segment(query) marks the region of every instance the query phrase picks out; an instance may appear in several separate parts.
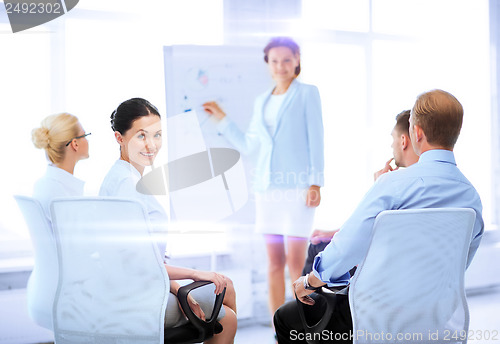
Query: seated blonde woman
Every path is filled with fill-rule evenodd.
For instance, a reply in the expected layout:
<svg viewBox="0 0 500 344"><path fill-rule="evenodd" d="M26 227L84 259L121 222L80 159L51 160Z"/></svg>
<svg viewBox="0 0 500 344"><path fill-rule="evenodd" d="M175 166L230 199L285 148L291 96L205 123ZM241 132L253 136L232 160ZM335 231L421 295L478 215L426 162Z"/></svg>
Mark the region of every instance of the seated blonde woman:
<svg viewBox="0 0 500 344"><path fill-rule="evenodd" d="M39 127L32 130L32 140L36 148L44 150L49 161L45 174L34 185L33 197L38 200L41 204L48 222L51 223L50 212L50 204L53 199L58 197L83 196L84 182L72 175L77 162L89 157L89 146L86 138L90 133L86 134L77 117L66 113L48 116L44 119ZM51 266L43 266L44 274L40 274L36 268L32 273L27 286L28 308L31 318L39 325L53 331L52 311L54 296L57 288L58 272L56 263ZM53 251L46 253L55 258L55 246L44 248Z"/></svg>
<svg viewBox="0 0 500 344"><path fill-rule="evenodd" d="M83 195L84 182L74 176L73 174L76 163L81 160L89 157L89 146L86 137L92 133L85 133L85 132L77 117L66 113L49 116L42 121L40 127L33 129L32 134L32 141L36 147L45 150L46 156L49 161L45 175L36 182L32 196L40 201L47 217L50 222L50 217L49 206L52 199L57 197L74 196L79 196Z"/></svg>
<svg viewBox="0 0 500 344"><path fill-rule="evenodd" d="M152 226L165 228L167 221L166 212L154 196L137 192L136 187L137 183L141 178L146 166L151 166L162 145L161 119L158 110L146 100L141 98L133 98L121 103L111 116L111 125L116 140L120 147L120 157L112 167L106 176L101 186L100 195L136 198L144 204L149 215ZM235 291L231 280L222 274L165 265L169 276L171 280L170 295L167 306L166 321L165 327L173 327L178 326L187 321L179 307L176 297L180 285L174 280L191 279L195 281L206 280L213 282L215 286L215 293L211 290L206 288L197 289L190 293L194 296L189 298L190 305L193 310L200 318L204 319L206 314L211 315L215 294L220 294L226 286L226 294L219 318L224 330L206 342L209 343L233 343L237 325ZM160 243L159 247L162 255L165 251L165 243Z"/></svg>

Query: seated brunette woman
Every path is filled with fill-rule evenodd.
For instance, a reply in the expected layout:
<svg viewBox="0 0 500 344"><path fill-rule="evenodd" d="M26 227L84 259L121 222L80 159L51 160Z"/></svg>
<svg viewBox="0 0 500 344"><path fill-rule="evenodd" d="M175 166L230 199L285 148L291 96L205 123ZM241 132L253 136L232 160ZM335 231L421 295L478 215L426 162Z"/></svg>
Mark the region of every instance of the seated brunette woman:
<svg viewBox="0 0 500 344"><path fill-rule="evenodd" d="M166 212L154 196L140 193L136 190L136 185L141 178L146 166L151 166L162 145L162 135L160 114L156 108L147 100L140 98L133 98L121 103L111 115L111 125L116 140L120 147L120 157L110 169L101 186L100 195L107 196L129 197L140 200L145 206L151 223L157 230L166 230L167 218ZM215 295L220 293L226 286L226 294L219 318L224 330L206 342L209 343L233 343L237 325L235 292L231 279L219 273L202 271L172 266L165 264L169 276L171 280L170 295L167 307L165 326L170 327L178 326L187 321L179 307L177 300L175 296L180 286L175 280L188 279L197 280L207 280L213 282L215 286L215 293L209 288L195 289L189 299L190 305L193 310L200 318L204 319L206 314L211 314ZM159 245L161 254L165 253L165 243Z"/></svg>

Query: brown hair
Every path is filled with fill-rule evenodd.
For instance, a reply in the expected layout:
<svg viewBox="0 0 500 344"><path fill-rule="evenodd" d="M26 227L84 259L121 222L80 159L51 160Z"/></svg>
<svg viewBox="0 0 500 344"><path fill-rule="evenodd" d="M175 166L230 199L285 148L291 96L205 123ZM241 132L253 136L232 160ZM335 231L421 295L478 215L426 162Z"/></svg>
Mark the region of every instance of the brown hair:
<svg viewBox="0 0 500 344"><path fill-rule="evenodd" d="M461 130L463 118L463 108L460 102L451 94L442 90L437 89L422 94L418 96L412 111L413 124L420 126L425 134L428 143L450 149L454 147Z"/></svg>
<svg viewBox="0 0 500 344"><path fill-rule="evenodd" d="M53 115L47 117L41 122L41 126L32 130L32 140L36 148L43 149L46 151L47 158L53 163L58 163L62 161L64 157L66 144L74 137L78 136L79 130L79 123L77 117L67 113L63 113L59 114Z"/></svg>
<svg viewBox="0 0 500 344"><path fill-rule="evenodd" d="M394 128L397 132L399 134L405 134L409 136L409 126L410 110L404 110L396 116L396 123Z"/></svg>
<svg viewBox="0 0 500 344"><path fill-rule="evenodd" d="M264 59L267 64L268 62L268 54L271 49L277 47L286 47L290 49L294 55L300 56L300 48L296 42L292 39L288 37L273 37L265 47L263 51L264 51ZM301 70L300 61L295 70L295 76L299 75Z"/></svg>
<svg viewBox="0 0 500 344"><path fill-rule="evenodd" d="M142 117L147 116L151 114L161 117L157 108L148 101L142 98L132 98L121 103L112 113L110 117L111 121L111 127L113 131L117 131L122 134L125 134L132 126L134 121Z"/></svg>

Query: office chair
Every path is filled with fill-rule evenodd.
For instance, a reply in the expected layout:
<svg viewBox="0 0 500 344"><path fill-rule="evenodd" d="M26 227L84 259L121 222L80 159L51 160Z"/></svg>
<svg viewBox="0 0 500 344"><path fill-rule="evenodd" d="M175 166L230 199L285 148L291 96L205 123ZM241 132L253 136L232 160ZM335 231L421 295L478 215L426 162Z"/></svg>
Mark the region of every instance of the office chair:
<svg viewBox="0 0 500 344"><path fill-rule="evenodd" d="M165 313L170 287L169 278L156 243L157 238L151 233L147 214L142 205L134 200L98 197L79 197L54 200L51 207L52 218L57 247L60 272L54 304L54 333L57 344L74 343L125 343L144 344L200 342L223 330L216 320L223 300L224 292L217 296L211 317L206 321L197 318L187 304L187 294L192 290L212 282L195 282L179 289L178 298L190 322L186 325L164 329Z"/></svg>
<svg viewBox="0 0 500 344"><path fill-rule="evenodd" d="M336 307L336 294L343 291L345 287L328 288L322 287L315 291L316 303L321 302L322 308L317 311L324 315L316 322L311 323L311 320L306 318L304 307L306 307L296 296L296 301L298 305L299 316L304 327L305 334L309 334L305 337L308 344L317 344L324 343L321 338L322 331L326 328Z"/></svg>
<svg viewBox="0 0 500 344"><path fill-rule="evenodd" d="M392 210L381 212L375 220L370 246L364 261L360 264L351 281L348 294L353 324L353 343L357 344L390 342L447 344L468 342L466 336L469 325L469 314L464 286L464 276L467 257L476 213L472 209L458 208L427 209ZM331 315L325 313L326 320L317 325L309 326L303 321L307 333L319 333L329 320ZM333 296L327 293L326 297L333 303Z"/></svg>
<svg viewBox="0 0 500 344"><path fill-rule="evenodd" d="M51 226L46 217L42 207L38 200L25 196L15 195L14 197L22 213L29 230L31 240L34 250L34 267L28 281L27 288L27 301L29 314L33 321L39 325L50 330L53 330L52 315L52 307L55 293L57 288L58 272L58 267L56 246L52 231Z"/></svg>

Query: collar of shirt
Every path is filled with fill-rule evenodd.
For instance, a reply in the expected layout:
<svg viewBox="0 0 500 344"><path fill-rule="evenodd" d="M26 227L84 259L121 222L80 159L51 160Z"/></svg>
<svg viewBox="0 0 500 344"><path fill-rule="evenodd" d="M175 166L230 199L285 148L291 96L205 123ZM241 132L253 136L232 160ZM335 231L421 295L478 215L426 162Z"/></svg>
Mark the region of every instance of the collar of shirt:
<svg viewBox="0 0 500 344"><path fill-rule="evenodd" d="M425 152L421 154L418 163L423 163L432 161L436 161L448 163L455 165L456 165L456 161L455 160L453 151L438 149L434 149Z"/></svg>
<svg viewBox="0 0 500 344"><path fill-rule="evenodd" d="M83 190L85 182L77 178L72 174L54 165L48 165L46 173L47 178L55 180L60 182L72 190L76 194L83 194Z"/></svg>
<svg viewBox="0 0 500 344"><path fill-rule="evenodd" d="M116 166L117 165L125 168L129 170L137 179L141 179L142 177L142 176L138 170L132 165L128 162L120 159L115 162Z"/></svg>

